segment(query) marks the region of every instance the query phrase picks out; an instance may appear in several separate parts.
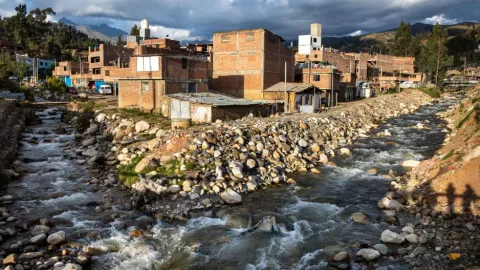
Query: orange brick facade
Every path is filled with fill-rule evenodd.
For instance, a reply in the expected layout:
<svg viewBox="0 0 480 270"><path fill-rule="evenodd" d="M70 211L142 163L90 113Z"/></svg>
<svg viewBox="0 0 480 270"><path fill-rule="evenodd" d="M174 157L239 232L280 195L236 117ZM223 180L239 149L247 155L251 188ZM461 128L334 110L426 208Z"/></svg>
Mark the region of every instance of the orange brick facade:
<svg viewBox="0 0 480 270"><path fill-rule="evenodd" d="M196 92L208 92L208 64L206 60L203 60L178 56L158 56L159 60L159 71L137 71L137 57L131 57L129 68L116 68L110 70L110 76L117 78L119 91L119 107L135 107L148 110L162 111L162 107L165 95L191 91Z"/></svg>
<svg viewBox="0 0 480 270"><path fill-rule="evenodd" d="M294 75L294 59L292 51L284 46L283 41L280 37L264 29L255 29L253 30L246 30L216 33L213 35L213 74L212 83L214 89L220 92L237 97L253 100L258 99L263 99L263 90L279 82L284 81L285 73L285 62L287 62L287 81L292 82Z"/></svg>

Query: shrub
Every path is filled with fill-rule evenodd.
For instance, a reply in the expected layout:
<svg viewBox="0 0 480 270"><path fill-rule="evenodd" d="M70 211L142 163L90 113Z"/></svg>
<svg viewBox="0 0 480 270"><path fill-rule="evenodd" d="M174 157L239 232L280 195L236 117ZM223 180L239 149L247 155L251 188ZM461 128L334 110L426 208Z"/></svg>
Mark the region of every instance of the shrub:
<svg viewBox="0 0 480 270"><path fill-rule="evenodd" d="M55 77L48 77L44 85L44 88L53 92L63 94L68 92L68 88L65 83L65 82Z"/></svg>
<svg viewBox="0 0 480 270"><path fill-rule="evenodd" d="M143 158L143 154L132 159L127 165L123 165L119 166L118 171L119 180L124 184L130 186L139 181L139 178L138 173L135 172L135 168L138 164Z"/></svg>
<svg viewBox="0 0 480 270"><path fill-rule="evenodd" d="M432 97L433 98L437 98L441 97L442 93L440 90L433 88L420 88L419 90Z"/></svg>

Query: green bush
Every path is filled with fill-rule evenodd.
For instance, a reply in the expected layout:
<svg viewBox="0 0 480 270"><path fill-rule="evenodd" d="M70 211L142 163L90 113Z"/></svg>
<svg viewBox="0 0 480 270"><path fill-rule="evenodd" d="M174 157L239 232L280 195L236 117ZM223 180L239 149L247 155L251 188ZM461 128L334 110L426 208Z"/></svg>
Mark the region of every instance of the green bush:
<svg viewBox="0 0 480 270"><path fill-rule="evenodd" d="M48 77L46 81L44 87L44 88L53 92L59 93L63 94L68 92L68 88L65 83L65 82L55 77Z"/></svg>
<svg viewBox="0 0 480 270"><path fill-rule="evenodd" d="M469 120L470 116L475 112L479 110L480 110L480 106L476 106L471 110L470 110L466 116L458 123L456 128L459 129L462 127L465 122ZM477 122L479 122L478 119L479 119L477 114Z"/></svg>
<svg viewBox="0 0 480 270"><path fill-rule="evenodd" d="M442 94L443 93L439 90L434 88L420 88L419 90L432 97L433 98L440 98Z"/></svg>
<svg viewBox="0 0 480 270"><path fill-rule="evenodd" d="M130 186L135 183L139 181L138 173L135 172L135 168L138 164L143 158L143 154L132 159L129 164L119 166L118 171L118 176L120 181L124 184Z"/></svg>

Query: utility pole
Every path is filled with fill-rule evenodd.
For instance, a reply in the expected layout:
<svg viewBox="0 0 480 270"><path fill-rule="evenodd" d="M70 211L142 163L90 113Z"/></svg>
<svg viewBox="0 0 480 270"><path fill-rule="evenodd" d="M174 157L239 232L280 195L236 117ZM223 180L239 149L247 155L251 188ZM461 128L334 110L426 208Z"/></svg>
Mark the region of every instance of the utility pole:
<svg viewBox="0 0 480 270"><path fill-rule="evenodd" d="M464 61L464 80L466 76L466 56L463 57Z"/></svg>
<svg viewBox="0 0 480 270"><path fill-rule="evenodd" d="M287 86L287 61L285 61L285 69L284 86L284 113L287 113L288 109L288 103Z"/></svg>

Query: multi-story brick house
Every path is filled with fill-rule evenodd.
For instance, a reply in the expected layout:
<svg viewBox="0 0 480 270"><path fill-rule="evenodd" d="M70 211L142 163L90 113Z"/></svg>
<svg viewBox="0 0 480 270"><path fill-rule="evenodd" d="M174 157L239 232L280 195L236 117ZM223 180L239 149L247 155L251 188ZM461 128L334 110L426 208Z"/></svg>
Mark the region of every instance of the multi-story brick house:
<svg viewBox="0 0 480 270"><path fill-rule="evenodd" d="M103 81L105 76L109 76L107 67L111 66L116 67L128 67L130 57L133 55L133 49L118 46L114 46L106 44L99 44L101 45L90 47L89 50L88 60L89 64L89 73L92 74L92 81Z"/></svg>
<svg viewBox="0 0 480 270"><path fill-rule="evenodd" d="M184 55L156 54L158 55L140 55L131 57L129 67L127 68L110 68L110 76L115 78L118 82L119 98L119 107L136 107L144 110L157 111L165 111L169 106L165 102L165 96L170 94L183 93L199 93L208 91L208 63L206 57L199 55L190 56Z"/></svg>
<svg viewBox="0 0 480 270"><path fill-rule="evenodd" d="M265 29L253 29L224 32L215 32L213 38L213 87L216 91L236 97L252 100L259 100L263 99L263 90L277 83L285 80L285 63L287 63L287 82L293 82L294 76L294 56L292 51L286 47L282 38Z"/></svg>
<svg viewBox="0 0 480 270"><path fill-rule="evenodd" d="M67 86L86 86L91 79L91 74L89 74L89 62L84 62L64 61L57 64L59 65L55 67L52 73L52 75L63 80Z"/></svg>

